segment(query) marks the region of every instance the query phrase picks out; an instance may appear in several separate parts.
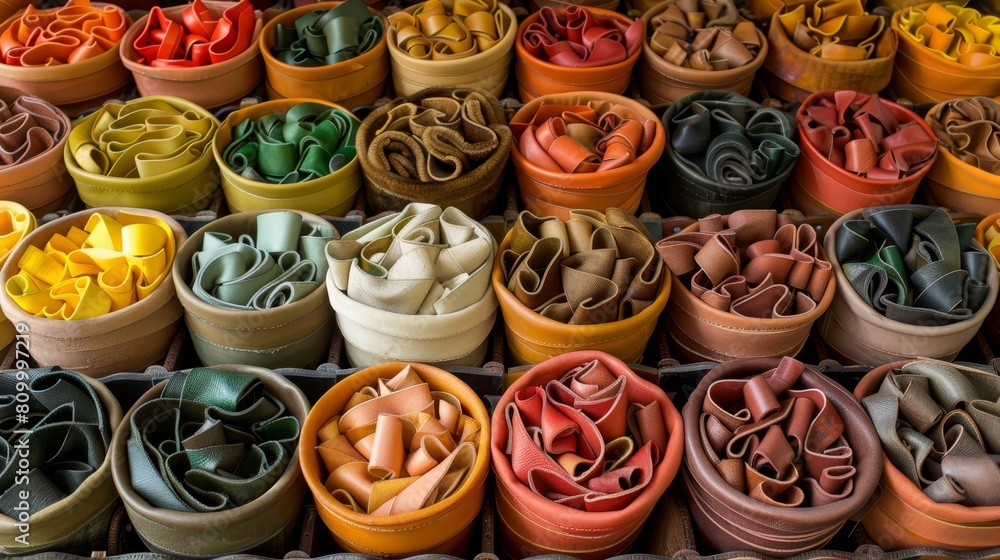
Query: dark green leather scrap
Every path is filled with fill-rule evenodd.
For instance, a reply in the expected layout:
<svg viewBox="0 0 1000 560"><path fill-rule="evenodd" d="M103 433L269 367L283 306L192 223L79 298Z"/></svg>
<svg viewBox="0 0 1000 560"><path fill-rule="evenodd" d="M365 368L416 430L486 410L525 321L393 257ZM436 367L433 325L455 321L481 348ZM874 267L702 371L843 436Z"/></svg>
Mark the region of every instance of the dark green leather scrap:
<svg viewBox="0 0 1000 560"><path fill-rule="evenodd" d="M272 53L281 61L291 65L309 67L330 65L352 59L374 48L384 35L385 31L381 18L369 10L363 0L348 0L330 10L314 9L294 21L293 26L278 24L275 30L275 45Z"/></svg>

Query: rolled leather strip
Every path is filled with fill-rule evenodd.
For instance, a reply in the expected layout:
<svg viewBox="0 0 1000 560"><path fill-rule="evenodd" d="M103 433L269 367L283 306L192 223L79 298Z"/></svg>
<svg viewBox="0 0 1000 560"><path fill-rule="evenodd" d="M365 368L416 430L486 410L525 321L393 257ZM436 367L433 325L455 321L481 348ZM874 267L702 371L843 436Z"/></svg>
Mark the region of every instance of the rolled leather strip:
<svg viewBox="0 0 1000 560"><path fill-rule="evenodd" d="M306 491L298 463L297 441L310 405L298 387L271 370L245 365L234 365L177 372L142 395L117 428L111 445L112 475L134 529L151 549L162 554L185 557L219 556L247 550L276 538L291 538Z"/></svg>
<svg viewBox="0 0 1000 560"><path fill-rule="evenodd" d="M493 267L492 280L503 314L511 359L518 365L538 363L554 356L580 349L601 350L627 362L639 361L670 293L670 274L656 255L649 232L632 214L617 208L609 208L606 214L587 210L573 210L567 222L554 217L540 218L527 211L522 212L502 243Z"/></svg>
<svg viewBox="0 0 1000 560"><path fill-rule="evenodd" d="M989 252L998 271L1000 271L1000 227L1000 212L986 217L977 225L975 233L975 240L983 246ZM994 344L1000 340L1000 308L995 305L983 323L983 331L989 343Z"/></svg>
<svg viewBox="0 0 1000 560"><path fill-rule="evenodd" d="M6 201L0 201L0 268L5 263L13 249L30 233L38 226L34 215L26 208L14 202ZM0 311L0 348L6 348L14 339L16 335L16 327Z"/></svg>
<svg viewBox="0 0 1000 560"><path fill-rule="evenodd" d="M31 333L30 356L41 366L56 365L95 377L125 371L141 371L165 354L176 332L182 313L169 272L169 262L175 258L174 251L187 239L183 228L173 219L161 213L139 209L99 208L73 213L38 227L10 252L0 272L0 281L7 288L0 293L0 308L11 323L26 323ZM76 320L49 318L46 314L84 315L97 309L117 310ZM95 246L73 251L91 236ZM27 312L12 295L34 308ZM90 236L84 231L93 219L94 233ZM167 275L151 274L166 265ZM69 261L60 262L60 253L68 253ZM26 263L34 282L22 270ZM121 303L133 297L135 302L125 307ZM58 279L58 289L47 289ZM115 223L127 226L116 232ZM110 252L101 248L110 245L116 249ZM145 277L147 282L139 283L139 276ZM114 246L115 238L122 245ZM158 244L161 250L151 251Z"/></svg>
<svg viewBox="0 0 1000 560"><path fill-rule="evenodd" d="M1000 396L995 372L930 361L902 361L879 366L866 374L854 391L855 397L863 402L882 440L883 464L881 495L863 521L864 527L873 540L889 551L917 547L936 547L957 551L982 550L1000 545L1000 508L996 502L998 472L993 454L997 433L996 402ZM962 484L961 494L949 494Z"/></svg>
<svg viewBox="0 0 1000 560"><path fill-rule="evenodd" d="M517 32L517 17L507 4L493 0L428 0L394 14L389 18L388 46L392 61L394 90L397 95L411 96L428 87L447 87L470 86L489 91L493 96L501 97L506 86Z"/></svg>
<svg viewBox="0 0 1000 560"><path fill-rule="evenodd" d="M0 86L17 88L58 106L72 116L124 92L129 80L129 74L122 64L119 55L119 43L131 21L122 8L109 4L92 6L88 0L71 0L61 8L39 9L29 5L0 24Z"/></svg>
<svg viewBox="0 0 1000 560"><path fill-rule="evenodd" d="M0 441L4 457L0 465L0 554L14 555L97 546L106 542L107 530L117 499L111 476L111 456L108 452L114 427L121 422L122 412L117 400L103 384L80 374L50 367L44 368L0 371L0 421L5 427L4 437ZM22 537L24 524L29 526L28 537ZM28 400L17 402L17 396L23 394Z"/></svg>
<svg viewBox="0 0 1000 560"><path fill-rule="evenodd" d="M327 355L333 329L333 313L327 304L326 285L322 280L328 267L322 253L326 243L340 235L326 220L305 212L288 210L279 212L259 211L245 212L218 219L197 231L179 252L172 271L188 329L201 363L211 366L228 363L241 363L270 368L311 366Z"/></svg>
<svg viewBox="0 0 1000 560"><path fill-rule="evenodd" d="M487 229L455 208L413 203L402 211L368 223L325 246L329 269L327 280L330 302L337 315L338 326L344 338L348 362L355 367L367 367L393 360L421 362L441 366L480 366L486 361L488 340L497 314L497 301L489 276L496 252L496 243Z"/></svg>
<svg viewBox="0 0 1000 560"><path fill-rule="evenodd" d="M511 151L520 191L527 210L542 216L555 216L565 220L573 209L601 211L612 206L635 212L638 208L645 186L648 172L662 154L666 140L665 130L654 113L637 101L615 94L585 92L576 94L548 95L532 100L520 108L509 123L516 142Z"/></svg>
<svg viewBox="0 0 1000 560"><path fill-rule="evenodd" d="M682 411L685 429L684 486L701 543L716 551L747 550L776 557L786 557L823 547L849 519L862 512L878 486L882 468L878 434L859 403L842 386L790 357L740 360L717 366L701 381Z"/></svg>
<svg viewBox="0 0 1000 560"><path fill-rule="evenodd" d="M779 109L765 108L738 93L722 91L706 91L689 94L670 106L662 118L670 139L665 148L667 174L671 179L653 192L673 214L698 218L714 214L728 214L741 209L767 208L771 206L781 186L791 173L800 154L794 123L790 115Z"/></svg>
<svg viewBox="0 0 1000 560"><path fill-rule="evenodd" d="M90 207L120 204L168 213L192 214L206 208L216 187L218 170L208 148L219 126L218 120L206 110L184 99L165 96L152 96L121 103L108 103L92 114L75 122L64 150L64 162L75 182L81 199Z"/></svg>
<svg viewBox="0 0 1000 560"><path fill-rule="evenodd" d="M364 171L366 201L376 212L399 211L413 202L452 206L476 219L489 214L503 185L504 171L512 145L512 138L502 104L486 90L464 87L427 88L414 95L393 100L370 113L361 124L357 137L357 145L361 166Z"/></svg>
<svg viewBox="0 0 1000 560"><path fill-rule="evenodd" d="M653 104L672 103L692 92L710 89L733 91L742 95L748 95L756 72L767 56L768 46L764 33L756 28L753 23L743 18L732 0L667 0L646 11L642 18L647 31L637 76L639 90L644 98Z"/></svg>
<svg viewBox="0 0 1000 560"><path fill-rule="evenodd" d="M935 134L917 114L887 100L850 91L818 92L807 98L796 114L804 154L795 169L788 193L793 207L808 214L826 213L835 215L872 206L909 203L922 179L934 165L938 152Z"/></svg>
<svg viewBox="0 0 1000 560"><path fill-rule="evenodd" d="M896 57L890 87L896 97L905 97L911 101L939 103L953 98L980 96L995 97L1000 95L1000 56L991 44L997 40L994 16L983 16L977 9L931 2L895 12L892 19L892 28L899 33L899 51Z"/></svg>
<svg viewBox="0 0 1000 560"><path fill-rule="evenodd" d="M890 29L883 16L865 12L861 0L816 0L790 3L780 11L776 11L771 19L768 37L769 49L764 65L765 71L761 76L763 84L772 96L788 101L802 101L812 93L829 90L850 90L865 94L876 94L888 85L899 40L895 29Z"/></svg>
<svg viewBox="0 0 1000 560"><path fill-rule="evenodd" d="M220 127L212 143L212 154L222 173L222 185L230 211L234 213L278 209L293 209L320 215L342 216L354 208L362 182L361 170L354 146L358 120L349 112L339 105L317 100L281 99L249 105L230 114ZM249 164L255 159L257 168L263 163L265 172L289 178L290 182L278 183L267 182L258 170L238 166ZM294 157L302 141L310 157L303 173L287 174L291 168L301 168L298 157ZM311 133L305 134L314 125L308 122L314 112L329 113L329 122ZM286 133L280 122L290 114L293 118L288 130L294 142L277 142L272 138L284 138ZM264 133L265 142L247 142L259 132ZM307 122L295 123L301 117L305 117Z"/></svg>
<svg viewBox="0 0 1000 560"><path fill-rule="evenodd" d="M305 422L299 450L303 472L322 519L339 545L348 551L395 558L426 554L463 554L469 541L485 496L485 483L489 470L490 419L482 400L467 384L446 371L425 364L390 362L360 370L340 381L317 401Z"/></svg>
<svg viewBox="0 0 1000 560"><path fill-rule="evenodd" d="M191 4L160 9L162 29L149 30L150 15L141 18L129 28L122 40L121 60L131 73L141 96L166 95L181 97L206 108L216 108L236 103L253 92L263 76L264 68L260 54L259 39L264 24L261 12L255 12L247 0L237 3L208 0L198 0ZM215 23L214 35L220 36L215 42L198 42L195 52L204 52L206 45L218 45L215 53L208 53L208 64L188 66L179 61L164 65L160 63L149 65L136 47L137 40L151 33L158 36L170 29L175 39L185 33L176 31L189 19L196 28L202 25ZM227 17L239 25L228 25ZM237 39L231 46L229 36Z"/></svg>
<svg viewBox="0 0 1000 560"><path fill-rule="evenodd" d="M200 0L195 0L182 11L180 22L169 19L159 6L153 8L139 35L133 39L133 47L141 57L140 62L153 67L181 67L204 66L228 60L250 47L256 18L250 0L240 0L226 9L220 18L213 18L205 4Z"/></svg>
<svg viewBox="0 0 1000 560"><path fill-rule="evenodd" d="M524 19L520 24L515 45L517 55L515 71L521 100L527 102L537 97L549 94L595 91L622 95L628 86L633 68L638 60L644 35L642 22L611 11L589 7L572 5L558 10L546 7Z"/></svg>
<svg viewBox="0 0 1000 560"><path fill-rule="evenodd" d="M793 356L805 345L812 325L829 307L834 298L835 284L830 263L813 227L805 223L796 225L771 210L741 210L727 216L711 215L658 242L655 247L672 274L673 290L664 318L670 335L686 357L691 360L728 361L736 359Z"/></svg>
<svg viewBox="0 0 1000 560"><path fill-rule="evenodd" d="M282 12L267 23L261 33L259 45L265 64L268 99L319 99L339 104L349 109L372 104L384 94L390 71L390 62L385 31L389 25L380 13L367 8L362 0L347 0L347 2L321 2ZM303 36L297 29L302 28Z"/></svg>
<svg viewBox="0 0 1000 560"><path fill-rule="evenodd" d="M1000 195L996 188L1000 167L1000 103L990 97L977 97L969 99L954 99L940 103L931 109L925 118L940 145L940 154L927 175L926 187L936 203L954 211L988 215L1000 211Z"/></svg>
<svg viewBox="0 0 1000 560"><path fill-rule="evenodd" d="M545 554L562 554L587 560L614 556L629 548L645 521L679 469L683 447L681 418L663 390L636 375L623 361L603 352L587 350L567 353L534 366L505 391L493 415L491 452L497 479L496 496L501 544L512 558L521 558Z"/></svg>
<svg viewBox="0 0 1000 560"><path fill-rule="evenodd" d="M831 354L847 363L879 365L903 358L924 357L952 360L975 334L994 305L998 283L996 269L983 247L972 240L975 224L954 224L943 209L919 205L900 205L871 208L845 214L828 230L824 245L836 275L838 289L830 310L820 323L820 333Z"/></svg>

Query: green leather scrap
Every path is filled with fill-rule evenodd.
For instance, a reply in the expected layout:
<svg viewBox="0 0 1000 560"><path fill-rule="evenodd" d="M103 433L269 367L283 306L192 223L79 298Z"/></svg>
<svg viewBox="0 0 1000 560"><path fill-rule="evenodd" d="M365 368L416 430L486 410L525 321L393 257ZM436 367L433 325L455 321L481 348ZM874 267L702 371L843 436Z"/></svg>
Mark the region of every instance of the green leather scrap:
<svg viewBox="0 0 1000 560"><path fill-rule="evenodd" d="M291 65L309 67L329 65L349 60L369 51L378 44L385 32L381 18L369 10L363 0L348 0L330 10L312 10L295 20L292 27L281 24L276 25L273 53L281 61Z"/></svg>

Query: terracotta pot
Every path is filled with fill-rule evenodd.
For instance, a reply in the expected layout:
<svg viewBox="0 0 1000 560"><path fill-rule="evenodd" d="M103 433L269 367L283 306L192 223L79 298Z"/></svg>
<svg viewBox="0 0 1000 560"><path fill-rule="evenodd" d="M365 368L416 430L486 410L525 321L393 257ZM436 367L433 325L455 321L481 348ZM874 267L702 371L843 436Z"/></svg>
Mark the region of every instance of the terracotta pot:
<svg viewBox="0 0 1000 560"><path fill-rule="evenodd" d="M1000 307L994 304L993 308L985 320L982 329L983 334L987 337L987 341L994 347L1000 344ZM987 217L980 222L977 227L975 233L975 238L981 245L989 250L989 241L987 238L987 232L1000 218L1000 211ZM997 266L998 271L1000 271L1000 264L995 256L993 261Z"/></svg>
<svg viewBox="0 0 1000 560"><path fill-rule="evenodd" d="M210 366L226 363L240 363L268 368L289 367L306 367L316 362L326 355L333 332L333 312L327 302L326 284L320 278L319 285L312 292L294 302L269 309L257 311L221 308L199 299L190 286L192 279L192 259L195 253L201 251L205 234L209 232L222 232L237 238L242 234L256 235L257 216L271 211L259 210L235 214L215 220L197 231L179 251L172 270L173 279L193 345L202 363ZM329 227L329 223L317 216L299 211L295 211L303 216L303 221Z"/></svg>
<svg viewBox="0 0 1000 560"><path fill-rule="evenodd" d="M685 95L701 90L726 90L748 96L757 71L763 64L768 54L768 44L766 36L760 29L756 30L761 47L753 61L743 66L719 71L700 70L679 66L671 63L655 53L649 43L649 38L653 31L650 26L651 19L658 15L674 4L676 0L668 0L651 4L648 9L644 9L643 19L646 35L642 49L643 53L637 69L638 88L643 98L654 104L672 103Z"/></svg>
<svg viewBox="0 0 1000 560"><path fill-rule="evenodd" d="M390 378L407 365L399 362L389 362L358 371L337 383L317 401L303 425L299 445L299 453L303 474L316 502L320 517L330 530L338 544L348 551L394 558L426 554L462 555L470 539L485 496L485 483L489 470L490 419L482 400L468 385L446 371L422 364L409 364L415 373L434 391L443 391L455 396L461 404L462 412L479 423L482 430L476 439L477 447L475 463L461 487L443 500L413 512L378 517L354 511L332 497L325 486L326 470L316 450L319 440L317 433L327 422L344 411L349 399L364 386L377 386L379 378Z"/></svg>
<svg viewBox="0 0 1000 560"><path fill-rule="evenodd" d="M539 166L527 158L515 142L511 149L511 155L522 199L526 209L539 216L554 216L567 220L571 209L588 209L602 212L609 207L623 208L634 212L638 208L650 169L659 160L666 144L666 132L657 116L640 102L619 95L589 91L580 93L553 94L534 99L521 107L509 122L513 126L531 122L537 112L545 105L586 105L590 103L614 103L634 112L640 117L655 123L656 132L650 147L630 164L614 169L590 173L568 173L552 171Z"/></svg>
<svg viewBox="0 0 1000 560"><path fill-rule="evenodd" d="M43 99L55 105L72 117L125 93L131 81L131 75L122 63L118 48L111 49L94 57L74 63L42 67L25 67L0 64L0 86L15 88ZM0 24L0 34L4 33L23 13L22 9ZM125 14L126 25L132 20ZM93 3L96 8L107 4Z"/></svg>
<svg viewBox="0 0 1000 560"><path fill-rule="evenodd" d="M641 47L624 61L614 64L589 68L569 68L549 63L529 54L524 46L524 37L528 26L540 20L540 16L537 12L530 15L521 22L515 43L516 55L515 72L521 101L527 102L537 97L552 94L573 94L579 92L603 92L615 94L624 94L630 82L633 69L640 57ZM596 8L586 8L592 15L604 18L614 18L624 20L627 25L632 22L625 16L612 11Z"/></svg>
<svg viewBox="0 0 1000 560"><path fill-rule="evenodd" d="M117 372L140 372L165 355L173 339L182 316L182 307L177 299L173 279L168 277L147 297L125 308L99 317L70 321L36 316L26 312L3 290L0 294L0 309L11 322L27 324L31 334L30 355L40 366L55 365L93 377L100 377ZM19 261L30 245L42 250L55 233L66 233L72 227L83 229L92 214L99 212L114 218L121 211L157 218L169 226L173 234L175 247L180 250L187 236L183 228L173 219L161 213L142 209L98 208L79 211L43 225L23 240L10 254L0 273L0 283L5 286L9 279L20 271Z"/></svg>
<svg viewBox="0 0 1000 560"><path fill-rule="evenodd" d="M113 177L84 170L77 162L68 143L63 149L64 162L75 183L81 199L90 207L119 204L137 208L144 208L170 214L194 214L207 207L218 184L218 168L206 145L203 151L193 163L156 176L141 178ZM203 118L211 119L215 124L215 129L210 133L213 138L218 129L218 122L212 114L196 104L177 97L156 96L141 98L128 103L147 101L162 101L172 106L180 112L192 112ZM75 121L74 127L92 127L101 112L95 112L82 119Z"/></svg>
<svg viewBox="0 0 1000 560"><path fill-rule="evenodd" d="M980 506L972 507L954 503L936 503L923 492L889 460L883 451L881 455L882 469L879 498L863 520L864 527L873 542L886 551L892 551L922 547L934 547L955 551L980 550L1000 546L1000 506ZM858 401L876 392L889 372L910 362L898 361L877 367L864 376L853 392Z"/></svg>
<svg viewBox="0 0 1000 560"><path fill-rule="evenodd" d="M266 24L260 36L260 49L265 64L268 99L295 98L319 99L335 103L352 110L359 106L372 104L384 94L390 71L386 32L375 47L353 59L330 65L315 67L300 67L287 64L277 59L272 53L275 40L275 30L278 23L289 26L298 18L313 10L330 10L342 2L319 2L283 12ZM382 18L383 28L388 29L388 22L379 12L371 10Z"/></svg>
<svg viewBox="0 0 1000 560"><path fill-rule="evenodd" d="M517 35L517 16L507 4L497 3L497 9L508 23L507 31L498 43L488 50L465 58L450 60L429 60L412 57L398 47L395 26L390 26L388 33L388 48L392 61L392 70L394 90L397 96L413 96L425 88L436 87L454 87L469 86L488 91L495 97L502 97L507 84L508 75L513 58L514 41ZM406 9L412 14L421 4Z"/></svg>
<svg viewBox="0 0 1000 560"><path fill-rule="evenodd" d="M847 212L874 206L906 204L911 201L921 181L935 165L935 159L942 158L942 150L938 150L929 163L910 175L897 180L878 180L861 177L833 163L821 153L807 137L805 128L799 123L799 133L802 155L797 162L789 184L788 194L792 207L806 214L828 213L839 216ZM932 130L917 114L891 101L881 98L881 103L902 123L915 122L924 130L930 139L936 139ZM797 119L804 115L807 108L824 98L830 99L830 92L818 92L809 96L800 107L797 114Z"/></svg>
<svg viewBox="0 0 1000 560"><path fill-rule="evenodd" d="M263 25L262 14L258 12L251 44L245 51L228 60L207 66L188 68L160 68L141 63L133 44L137 36L142 33L148 20L148 15L141 18L129 28L122 40L120 54L122 62L131 72L141 96L166 95L180 97L203 107L212 109L236 103L253 92L263 75L263 64L260 54L259 38ZM224 11L234 3L208 0L204 2L213 19L219 19ZM189 5L181 5L163 9L164 14L173 21L180 22L182 14Z"/></svg>
<svg viewBox="0 0 1000 560"><path fill-rule="evenodd" d="M342 168L326 176L304 182L287 184L274 184L250 180L231 170L222 155L232 141L233 128L248 119L257 119L269 114L284 113L301 102L317 102L336 108L345 109L335 104L311 99L281 99L249 105L230 114L220 127L212 143L212 153L222 176L222 185L229 208L232 213L282 209L290 209L320 215L343 216L355 206L357 195L362 183L362 174L357 157Z"/></svg>

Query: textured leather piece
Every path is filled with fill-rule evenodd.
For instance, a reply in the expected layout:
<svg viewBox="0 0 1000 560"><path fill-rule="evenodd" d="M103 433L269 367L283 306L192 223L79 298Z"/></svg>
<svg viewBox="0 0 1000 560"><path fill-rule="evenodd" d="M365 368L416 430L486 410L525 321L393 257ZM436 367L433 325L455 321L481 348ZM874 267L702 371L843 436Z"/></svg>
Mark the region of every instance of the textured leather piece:
<svg viewBox="0 0 1000 560"><path fill-rule="evenodd" d="M357 136L357 148L365 176L366 200L377 211L399 211L412 202L453 206L476 219L490 212L503 183L504 169L511 149L512 137L500 102L487 91L463 86L425 89L411 97L399 98L375 110L363 120Z"/></svg>
<svg viewBox="0 0 1000 560"><path fill-rule="evenodd" d="M116 429L111 448L113 478L135 531L152 551L176 557L219 556L249 550L276 537L289 538L289 524L294 528L306 491L298 465L299 453L297 443L310 406L300 389L276 372L252 366L222 366L177 372L142 395Z"/></svg>
<svg viewBox="0 0 1000 560"><path fill-rule="evenodd" d="M898 41L897 33L887 27L882 16L869 14L861 9L861 3L856 0L818 0L789 2L771 18L768 40L770 46L762 75L762 82L772 96L788 101L801 101L814 92L830 90L848 90L866 94L879 93L889 82Z"/></svg>
<svg viewBox="0 0 1000 560"><path fill-rule="evenodd" d="M929 3L924 5L905 8L896 12L892 19L892 28L899 33L899 53L895 60L891 86L894 95L916 102L940 102L959 97L987 96L994 97L1000 93L1000 59L991 43L995 41L995 18L981 13L975 9L954 5Z"/></svg>
<svg viewBox="0 0 1000 560"><path fill-rule="evenodd" d="M933 134L918 115L887 100L850 91L817 92L804 101L795 115L803 141L804 156L795 171L789 194L792 205L803 212L840 214L870 206L909 203L922 179L937 159L937 142Z"/></svg>
<svg viewBox="0 0 1000 560"><path fill-rule="evenodd" d="M5 426L0 465L0 553L17 555L82 544L88 546L95 545L87 531L91 524L99 525L101 514L118 499L111 479L109 446L114 427L122 420L121 408L112 394L99 382L74 372L62 371L55 367L25 370L0 371L0 417ZM31 525L27 544L16 540L22 533L18 525L26 522ZM22 413L27 416L26 423L17 419ZM18 394L24 394L28 399L18 402Z"/></svg>
<svg viewBox="0 0 1000 560"><path fill-rule="evenodd" d="M830 310L819 324L819 331L832 355L842 363L883 364L906 358L927 357L951 361L974 336L994 305L998 279L991 258L978 243L970 242L975 224L953 225L948 215L940 209L917 205L899 205L848 212L830 227L824 241L837 281L838 289ZM929 286L928 282L939 277L941 281Z"/></svg>
<svg viewBox="0 0 1000 560"><path fill-rule="evenodd" d="M26 208L14 202L2 201L0 205L0 268L6 262L12 251L17 245L22 240L38 226L34 215ZM0 311L0 347L5 347L13 341L16 335L15 325L10 322Z"/></svg>
<svg viewBox="0 0 1000 560"><path fill-rule="evenodd" d="M118 43L130 23L122 9L112 5L97 7L91 6L89 0L71 0L61 8L41 10L29 5L21 16L0 34L0 55L6 65L31 67L38 66L49 66L79 62L118 48Z"/></svg>
<svg viewBox="0 0 1000 560"><path fill-rule="evenodd" d="M320 8L308 12L297 18L291 27L278 22L275 31L274 55L281 61L287 64L307 67L329 65L353 59L373 49L381 40L385 31L382 20L376 15L369 11L363 0L347 0L338 6L328 10Z"/></svg>
<svg viewBox="0 0 1000 560"><path fill-rule="evenodd" d="M796 140L796 129L790 115L778 109L766 108L734 92L707 91L687 95L672 105L662 117L670 139L665 158L676 180L672 187L655 190L674 214L698 218L717 213L730 213L740 209L770 207L780 186L791 172L800 153Z"/></svg>
<svg viewBox="0 0 1000 560"><path fill-rule="evenodd" d="M84 228L72 227L50 235L43 250L29 245L17 261L18 272L5 281L6 294L25 312L50 319L69 320L84 320L122 310L148 297L168 278L177 244L169 224L156 218L120 211L114 218L106 214L96 213L90 216Z"/></svg>
<svg viewBox="0 0 1000 560"><path fill-rule="evenodd" d="M219 63L231 59L250 47L253 38L256 16L249 0L241 0L225 10L221 19L213 19L206 5L200 0L195 0L182 11L180 22L169 19L158 5L153 7L142 31L133 41L133 47L141 58L139 62L155 67L183 67L202 66Z"/></svg>
<svg viewBox="0 0 1000 560"><path fill-rule="evenodd" d="M648 171L659 158L665 143L665 132L654 113L640 103L619 95L586 92L581 94L547 95L525 104L511 119L511 130L516 140L512 153L520 191L528 211L543 216L556 216L565 221L573 208L600 212L612 206L635 212L642 197Z"/></svg>
<svg viewBox="0 0 1000 560"><path fill-rule="evenodd" d="M354 144L359 122L352 114L342 109L319 103L298 103L283 113L272 113L259 119L245 119L232 129L233 140L222 154L227 166L234 172L252 181L284 184L309 181L334 173L345 167L355 159L357 154Z"/></svg>
<svg viewBox="0 0 1000 560"><path fill-rule="evenodd" d="M628 87L632 69L637 61L644 37L644 24L639 20L632 20L616 12L573 4L556 10L550 7L544 7L521 22L516 43L517 59L515 68L520 97L524 102L548 94L593 91L623 94Z"/></svg>
<svg viewBox="0 0 1000 560"><path fill-rule="evenodd" d="M882 542L888 551L917 547L938 547L954 551L982 550L1000 545L1000 506L970 502L995 495L997 489L995 456L986 454L995 449L992 442L996 435L997 376L993 371L951 365L940 362L914 361L890 363L871 370L860 382L854 392L856 398L864 402L883 441L883 470L881 495L863 521L867 533ZM955 488L955 483L969 485L962 488L971 500L961 504L962 495L952 496L953 501L935 501L940 489Z"/></svg>
<svg viewBox="0 0 1000 560"><path fill-rule="evenodd" d="M390 362L360 370L337 383L315 404L303 428L300 449L303 473L314 497L320 515L341 547L348 551L400 559L420 554L462 554L469 542L476 519L482 507L489 464L490 419L482 400L467 384L443 370L425 364Z"/></svg>
<svg viewBox="0 0 1000 560"><path fill-rule="evenodd" d="M703 360L724 361L740 358L790 356L796 354L805 342L811 326L826 310L833 298L834 282L832 270L812 224L781 223L774 210L740 210L728 216L711 215L656 243L656 249L672 273L675 290L666 315L668 331L684 352Z"/></svg>
<svg viewBox="0 0 1000 560"><path fill-rule="evenodd" d="M216 182L209 178L218 173L208 148L219 126L218 121L207 111L183 99L162 96L136 99L125 103L108 103L96 112L77 122L70 133L63 157L76 183L81 198L91 206L119 204L167 212L196 212L206 207Z"/></svg>
<svg viewBox="0 0 1000 560"><path fill-rule="evenodd" d="M491 448L497 480L497 501L501 543L514 559L544 554L564 554L586 559L611 557L627 549L678 470L682 448L680 416L662 390L637 376L626 364L610 355L599 351L579 351L547 360L529 370L505 392L492 419L493 435Z"/></svg>
<svg viewBox="0 0 1000 560"><path fill-rule="evenodd" d="M634 216L620 209L611 208L605 213L575 209L566 222L554 217L539 218L527 211L522 212L501 248L501 253L494 266L493 284L499 295L512 355L517 363L531 363L581 347L603 350L627 360L638 360L648 338L648 321L654 321L667 300L663 285L669 282L669 276L655 252L650 234ZM620 332L630 332L628 337L615 336Z"/></svg>
<svg viewBox="0 0 1000 560"><path fill-rule="evenodd" d="M246 363L263 367L307 367L327 355L333 328L333 313L327 303L326 284L322 280L327 270L323 252L327 242L339 236L326 220L300 211L253 211L223 217L200 229L179 251L172 274L196 352L202 364Z"/></svg>
<svg viewBox="0 0 1000 560"><path fill-rule="evenodd" d="M325 63L317 66L306 66L288 63L278 58L273 51L283 44L289 45L290 34L294 34L296 21L309 22L318 11L323 11L330 20L329 11L345 6L340 2L322 2L307 5L280 13L266 24L260 36L260 51L265 63L268 99L275 100L287 98L331 101L349 109L372 104L385 94L386 83L390 73L390 60L386 37L382 30L388 26L387 21L377 12L369 10L370 14L380 20L370 24L371 30L379 33L381 37L367 50L348 60L329 64ZM314 46L322 53L324 47L318 39L325 36L321 29L317 31L313 25ZM303 49L310 45L301 39L296 43ZM279 24L284 30L280 38L277 34ZM302 56L307 56L308 50L299 50ZM367 20L369 16L359 13L359 17ZM344 53L359 50L348 48Z"/></svg>
<svg viewBox="0 0 1000 560"><path fill-rule="evenodd" d="M399 212L368 223L325 246L328 265L327 288L345 341L348 361L353 366L366 367L387 361L401 360L448 365L480 366L485 360L487 341L495 319L497 302L489 277L497 246L488 230L452 206L444 210L435 205L412 203Z"/></svg>
<svg viewBox="0 0 1000 560"><path fill-rule="evenodd" d="M841 386L790 357L780 359L756 359L731 362L714 368L699 384L682 411L685 425L684 484L701 543L715 551L748 550L777 557L786 557L823 547L851 517L863 511L877 487L882 470L878 435L859 403Z"/></svg>
<svg viewBox="0 0 1000 560"><path fill-rule="evenodd" d="M941 154L928 174L928 185L936 203L956 211L988 215L1000 211L1000 200L993 187L1000 170L1000 103L990 97L976 97L967 99L956 99L943 102L934 107L927 115L926 119L941 146Z"/></svg>

